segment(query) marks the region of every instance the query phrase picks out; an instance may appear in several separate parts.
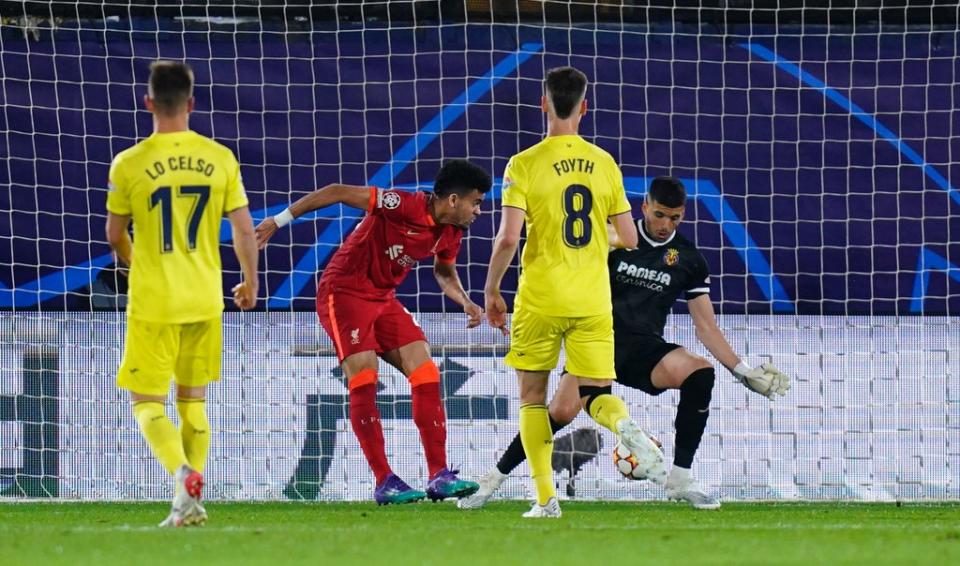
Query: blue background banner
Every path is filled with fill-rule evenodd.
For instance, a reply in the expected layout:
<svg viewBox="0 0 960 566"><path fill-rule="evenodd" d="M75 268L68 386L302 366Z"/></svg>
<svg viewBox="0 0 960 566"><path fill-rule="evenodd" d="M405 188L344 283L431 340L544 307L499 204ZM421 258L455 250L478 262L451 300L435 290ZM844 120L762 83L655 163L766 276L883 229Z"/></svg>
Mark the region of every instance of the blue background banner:
<svg viewBox="0 0 960 566"><path fill-rule="evenodd" d="M150 115L141 109L149 62L158 57L188 60L196 71L197 108L190 125L237 152L255 218L275 213L309 190L331 182L426 188L443 159L468 156L499 177L510 155L539 141L544 128L539 102L543 69L570 63L586 71L592 82L582 134L610 152L622 165L636 215L649 178L666 173L684 178L691 196L683 232L699 244L714 273L712 298L723 313L876 314L960 314L960 176L954 156L960 152L958 97L958 31L867 28L792 30L756 27L736 37L677 27L661 34L655 27L543 27L523 25L318 26L304 31L189 29L172 20L71 22L33 41L14 28L2 29L0 108L0 308L90 309L90 282L114 274L103 234L107 172L112 156L151 133ZM312 309L315 276L358 219L357 213L334 206L292 226L270 243L263 262L269 309ZM486 217L476 223L459 257L463 281L478 302L498 218L496 193L484 206ZM418 269L399 291L422 312L448 309L428 269ZM226 287L235 283L239 269L225 247Z"/></svg>

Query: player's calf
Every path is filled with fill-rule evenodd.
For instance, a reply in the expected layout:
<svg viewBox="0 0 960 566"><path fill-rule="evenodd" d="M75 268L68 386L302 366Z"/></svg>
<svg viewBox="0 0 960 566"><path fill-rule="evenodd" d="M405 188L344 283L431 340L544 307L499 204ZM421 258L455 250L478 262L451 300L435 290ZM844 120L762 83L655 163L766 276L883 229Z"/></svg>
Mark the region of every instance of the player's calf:
<svg viewBox="0 0 960 566"><path fill-rule="evenodd" d="M677 413L675 422L676 434L674 465L690 470L696 452L699 447L709 416L709 410L715 379L715 370L710 367L697 370L690 374L680 387L680 398L677 408Z"/></svg>

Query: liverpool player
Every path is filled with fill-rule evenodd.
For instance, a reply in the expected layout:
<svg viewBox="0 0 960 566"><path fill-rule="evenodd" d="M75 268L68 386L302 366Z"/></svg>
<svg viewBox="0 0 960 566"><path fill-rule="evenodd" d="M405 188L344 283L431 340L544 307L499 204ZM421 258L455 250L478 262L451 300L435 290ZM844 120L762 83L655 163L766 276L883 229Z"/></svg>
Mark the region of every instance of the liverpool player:
<svg viewBox="0 0 960 566"><path fill-rule="evenodd" d="M686 501L699 510L720 508L719 501L703 492L689 473L707 421L715 376L712 363L680 346L663 340L663 332L668 314L678 298L684 295L700 341L720 363L730 370L737 380L752 391L771 399L790 389L789 377L768 363L752 369L736 354L717 325L709 293L710 280L706 261L695 245L676 231L685 211L686 191L678 179L661 176L653 181L642 208L643 220L638 223L641 239L636 249L619 249L611 252L608 259L614 318L616 379L619 384L656 396L668 389L680 389L680 396L675 424L676 432L673 467L665 483L668 498ZM511 471L524 460L524 451L518 434L497 464L480 480L481 488L476 494L457 502L463 510L482 507ZM580 409L576 396L564 393L577 387L575 379L566 373L549 408L550 427L555 432L573 420ZM614 231L610 230L610 243L618 248L620 243ZM574 402L563 402L564 398L572 398Z"/></svg>
<svg viewBox="0 0 960 566"><path fill-rule="evenodd" d="M461 480L446 464L446 419L439 388L440 372L432 360L425 335L409 311L396 299L395 290L418 260L434 256L434 274L445 295L463 307L470 328L481 324L483 309L471 301L457 274L455 263L464 230L479 216L481 202L492 183L488 172L465 160L448 160L435 177L433 194L334 184L309 193L276 216L264 220L255 229L261 249L278 228L308 212L339 203L368 212L324 269L317 289L317 312L321 324L332 341L348 381L351 425L376 479L375 499L378 504L409 503L428 497L433 500L472 495L478 488L478 483ZM378 356L403 372L411 383L413 419L419 430L426 457L430 478L426 493L413 489L393 473L387 460L379 412L376 405Z"/></svg>

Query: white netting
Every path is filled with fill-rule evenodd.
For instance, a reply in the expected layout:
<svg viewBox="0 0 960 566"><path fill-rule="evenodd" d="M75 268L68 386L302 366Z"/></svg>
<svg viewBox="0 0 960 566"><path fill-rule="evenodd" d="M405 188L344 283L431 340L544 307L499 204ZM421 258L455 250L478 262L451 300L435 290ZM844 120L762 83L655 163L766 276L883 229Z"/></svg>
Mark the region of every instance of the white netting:
<svg viewBox="0 0 960 566"><path fill-rule="evenodd" d="M2 327L0 331L0 480L5 494L81 498L163 498L168 488L114 383L123 337L122 289L103 235L106 175L112 156L151 133L150 115L139 108L151 59L187 59L197 74L197 104L191 127L235 149L256 219L277 212L306 191L330 182L426 188L443 159L467 156L499 176L508 158L541 138L540 87L545 68L573 63L591 77L590 111L581 131L621 162L636 214L649 178L666 172L683 178L691 195L684 232L701 247L714 273L712 295L731 343L752 362L771 360L797 380L788 396L773 403L745 391L720 367L711 418L694 470L708 489L728 498L957 498L960 463L960 338L954 318L960 307L959 193L955 187L957 36L955 26L937 27L939 13L878 12L873 22L857 17L818 26L815 9L802 25L775 25L767 10L688 11L599 4L524 3L502 11L499 3L336 4L314 7L215 3L156 9L146 5L77 4L37 18L5 2L0 35L0 242ZM315 275L359 218L347 208L333 207L296 223L275 237L262 260L266 312L225 315L224 379L211 389L209 411L215 434L208 471L211 497L365 499L373 484L347 420L346 389L312 309ZM470 477L489 469L517 430L516 380L499 359L504 343L492 329L464 330L465 318L440 292L425 264L398 291L430 337L446 383L450 461ZM426 473L403 379L383 365L381 398L389 460L408 481L420 486ZM609 457L613 437L603 431L603 449L587 446L577 484L579 497L658 497L659 490L619 481ZM462 282L479 303L497 214L486 214L472 229L458 260ZM652 398L621 388L635 415L672 449L675 394ZM668 338L704 354L686 314L668 323ZM528 495L523 466L503 491L510 498ZM226 286L239 279L236 262L225 245ZM499 182L483 210L498 208ZM593 424L583 416L564 434ZM514 289L516 273L511 271L503 287Z"/></svg>

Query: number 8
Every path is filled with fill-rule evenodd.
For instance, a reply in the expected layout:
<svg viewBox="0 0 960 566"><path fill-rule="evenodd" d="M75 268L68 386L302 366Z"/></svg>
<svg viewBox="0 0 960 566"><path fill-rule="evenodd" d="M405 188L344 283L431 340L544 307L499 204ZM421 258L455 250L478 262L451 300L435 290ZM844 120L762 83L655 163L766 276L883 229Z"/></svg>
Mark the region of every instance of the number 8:
<svg viewBox="0 0 960 566"><path fill-rule="evenodd" d="M573 248L581 248L586 246L590 243L592 235L592 223L589 215L592 210L592 194L587 187L574 183L566 188L563 195L565 216L563 234L566 245Z"/></svg>

